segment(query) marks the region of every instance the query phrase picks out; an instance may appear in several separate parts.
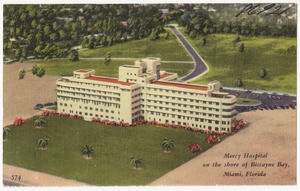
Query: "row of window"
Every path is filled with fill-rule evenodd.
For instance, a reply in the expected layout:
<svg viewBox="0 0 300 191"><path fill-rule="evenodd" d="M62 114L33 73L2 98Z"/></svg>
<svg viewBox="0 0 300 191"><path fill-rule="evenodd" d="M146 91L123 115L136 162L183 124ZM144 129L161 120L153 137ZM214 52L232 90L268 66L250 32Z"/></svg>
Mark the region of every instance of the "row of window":
<svg viewBox="0 0 300 191"><path fill-rule="evenodd" d="M96 101L84 99L76 99L62 96L58 96L58 101L59 105L62 101L69 101L86 104L101 105L105 107L111 107L120 108L120 104L116 103L112 103L106 102Z"/></svg>
<svg viewBox="0 0 300 191"><path fill-rule="evenodd" d="M183 91L173 90L163 89L157 88L153 88L147 87L147 90L150 90L148 91L152 90L158 92L172 93L175 94L175 93L180 94L186 95L197 96L202 96L206 97L206 94L195 93Z"/></svg>
<svg viewBox="0 0 300 191"><path fill-rule="evenodd" d="M195 103L205 104L212 105L217 105L217 106L221 104L218 102L207 101L195 99L186 98L170 96L165 96L161 95L151 94L147 93L147 99L149 102L149 99L153 98L158 99L156 98L171 100L177 101L181 101ZM161 101L154 100L155 103L163 102Z"/></svg>
<svg viewBox="0 0 300 191"><path fill-rule="evenodd" d="M200 116L194 117L181 115L175 114L171 114L162 112L148 111L147 110L147 114L150 114L154 116L160 116L169 118L173 118L186 120L190 120L198 122L204 122L213 123L213 120L215 124L219 124L219 121L221 120L216 119L216 120L200 118L196 118ZM211 115L212 118L213 116L218 119L219 115ZM226 121L222 121L222 123L225 122L224 126L226 123Z"/></svg>
<svg viewBox="0 0 300 191"><path fill-rule="evenodd" d="M99 99L111 101L120 101L120 98L111 97L105 96L100 96L92 95L84 93L71 92L58 90L57 93L66 95L70 95L78 97L85 97L83 98L87 97L88 98Z"/></svg>
<svg viewBox="0 0 300 191"><path fill-rule="evenodd" d="M85 86L96 87L110 89L117 89L120 87L116 86L110 85L97 84L93 83L81 82L75 81L71 81L71 84L74 84L82 86L83 85Z"/></svg>
<svg viewBox="0 0 300 191"><path fill-rule="evenodd" d="M175 124L179 125L190 126L194 128L197 128L211 130L216 131L218 132L221 128L221 131L230 131L230 128L220 127L222 128L217 127L213 127L210 125L207 126L202 124L194 123L189 123L180 121L172 120L167 120L155 117L154 118L152 117L148 117L148 118L149 121L153 120L157 121L161 123L166 123Z"/></svg>
<svg viewBox="0 0 300 191"><path fill-rule="evenodd" d="M181 107L185 108L189 107L191 109L200 109L204 110L213 111L219 112L219 109L213 108L208 107L198 106L183 104L172 102L165 102L159 101L160 103L164 107L158 106L153 106L155 110L157 108L162 109L166 107L169 108L169 104L171 107L171 105L175 107ZM157 103L157 101L154 101L148 100L148 104L155 103ZM230 111L232 111L231 109Z"/></svg>
<svg viewBox="0 0 300 191"><path fill-rule="evenodd" d="M171 108L164 107L166 108L161 107L153 106L148 105L146 109L147 110L156 110L165 111L169 113L173 113L176 112L181 114L185 114L187 115L192 114L193 116L193 114L201 116L205 116L214 117L218 118L220 116L216 114L215 115L212 111L211 113L205 112L196 112L188 110L184 110Z"/></svg>
<svg viewBox="0 0 300 191"><path fill-rule="evenodd" d="M57 88L72 90L76 91L77 93L78 91L81 92L79 91L86 92L90 92L88 93L92 92L93 93L104 94L120 96L120 93L109 91L97 90L85 88L81 88L68 86L57 85Z"/></svg>

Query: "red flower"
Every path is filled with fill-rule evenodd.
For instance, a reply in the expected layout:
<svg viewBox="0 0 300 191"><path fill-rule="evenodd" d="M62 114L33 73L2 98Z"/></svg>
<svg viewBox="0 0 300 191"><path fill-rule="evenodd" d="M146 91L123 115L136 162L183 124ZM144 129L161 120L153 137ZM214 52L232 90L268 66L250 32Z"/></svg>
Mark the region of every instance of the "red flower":
<svg viewBox="0 0 300 191"><path fill-rule="evenodd" d="M194 152L193 153L202 151L202 150L199 144L197 143L193 144L189 146L190 151Z"/></svg>

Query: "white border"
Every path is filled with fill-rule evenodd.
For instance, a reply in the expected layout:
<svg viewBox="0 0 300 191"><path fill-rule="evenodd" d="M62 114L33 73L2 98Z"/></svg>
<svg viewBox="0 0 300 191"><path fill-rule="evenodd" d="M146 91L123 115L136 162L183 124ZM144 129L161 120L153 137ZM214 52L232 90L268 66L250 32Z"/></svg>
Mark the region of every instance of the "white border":
<svg viewBox="0 0 300 191"><path fill-rule="evenodd" d="M42 190L60 190L65 191L66 189L82 191L83 190L114 190L143 190L147 191L151 190L161 190L174 191L183 190L196 191L203 190L207 191L214 190L226 190L230 191L241 190L265 190L280 191L284 190L293 191L300 190L299 181L297 181L299 185L295 186L180 186L182 187L174 186L157 186L153 187L147 186L135 187L137 186L125 187L19 187L4 187L0 183L0 189L3 190ZM290 0L286 2L275 0L264 0L263 2L260 0L241 1L235 0L226 1L218 0L184 0L186 1L178 0L164 0L160 1L146 0L139 1L127 0L128 1L114 0L109 1L107 0L83 0L73 0L65 2L57 0L21 0L2 0L0 10L1 15L0 16L1 27L0 36L0 50L1 60L3 57L3 50L2 52L3 44L3 5L6 4L122 4L127 3L132 4L137 3L152 4L179 3L246 3L297 3L297 0ZM0 64L0 97L2 98L0 102L0 122L1 128L3 125L3 64ZM297 134L297 178L299 179L300 176L299 171L299 144L300 132L298 129ZM297 5L297 37L299 37L299 2ZM1 150L0 165L3 165L3 161L2 140L0 143ZM299 38L297 38L297 57L299 60ZM297 119L300 119L300 115L297 108ZM297 78L297 89L299 89L299 78ZM3 167L0 171L3 180ZM299 72L299 67L297 67L297 75ZM296 101L299 103L298 96ZM297 127L299 125L297 120ZM297 60L297 65L299 63Z"/></svg>

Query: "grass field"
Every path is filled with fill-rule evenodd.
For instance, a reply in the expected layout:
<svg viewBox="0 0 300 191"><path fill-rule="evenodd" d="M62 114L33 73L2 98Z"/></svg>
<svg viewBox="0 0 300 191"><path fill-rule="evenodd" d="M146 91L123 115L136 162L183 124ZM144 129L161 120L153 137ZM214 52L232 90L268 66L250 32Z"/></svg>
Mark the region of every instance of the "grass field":
<svg viewBox="0 0 300 191"><path fill-rule="evenodd" d="M168 127L160 127L153 125L139 125L135 127L129 127L109 126L98 123L96 123L56 116L45 116L47 123L45 128L38 129L33 126L33 121L35 118L28 119L23 126L10 126L11 132L3 143L3 163L26 168L84 182L95 185L144 185L154 180L196 156L187 149L190 144L199 143L204 151L214 145L204 142L208 135L201 133L193 132L181 129L175 129ZM174 139L175 147L172 153L164 153L160 145L162 141L166 137ZM85 144L92 145L95 152L92 160L85 160L80 151ZM142 170L134 170L130 164L130 156L137 156L143 159ZM37 147L37 139L47 136L50 140L47 150L39 150Z"/></svg>
<svg viewBox="0 0 300 191"><path fill-rule="evenodd" d="M79 56L83 58L96 57L103 57L107 52L111 52L112 58L134 58L155 57L159 57L163 60L180 61L192 61L192 58L188 54L169 29L165 30L169 31L170 37L168 40L164 39L165 34L160 34L160 39L153 41L150 40L150 38L146 38L139 40L134 40L119 44L115 44L112 46L105 47L93 49L83 50L79 51Z"/></svg>
<svg viewBox="0 0 300 191"><path fill-rule="evenodd" d="M193 81L192 83L203 84L213 80L219 80L223 86L234 87L237 78L241 78L244 85L241 87L245 89L261 90L276 91L281 92L296 93L296 57L293 51L288 51L286 50L292 46L296 46L296 38L286 37L248 37L240 36L242 41L235 45L233 41L238 35L224 34L214 34L206 36L207 43L201 49L199 45L202 37L191 39L185 35L186 37L199 53L209 66L210 68L209 72L203 76ZM267 76L263 79L260 78L258 74L261 68L265 68L267 72ZM244 43L245 47L243 54L238 52L238 48L241 43ZM184 34L183 30L180 31Z"/></svg>
<svg viewBox="0 0 300 191"><path fill-rule="evenodd" d="M112 59L112 62L108 65L103 64L103 59L90 59L92 60L85 59L81 59L76 62L72 62L67 59L63 60L53 60L46 61L30 61L35 62L41 67L46 69L46 75L53 76L69 76L73 75L73 71L79 69L95 69L96 75L103 76L114 77L118 77L118 67L121 65L133 65L135 60L130 60L126 59L122 60L116 60ZM161 63L161 69L170 72L178 73L179 76L184 76L192 70L194 66L193 63L181 63L175 62L173 63Z"/></svg>

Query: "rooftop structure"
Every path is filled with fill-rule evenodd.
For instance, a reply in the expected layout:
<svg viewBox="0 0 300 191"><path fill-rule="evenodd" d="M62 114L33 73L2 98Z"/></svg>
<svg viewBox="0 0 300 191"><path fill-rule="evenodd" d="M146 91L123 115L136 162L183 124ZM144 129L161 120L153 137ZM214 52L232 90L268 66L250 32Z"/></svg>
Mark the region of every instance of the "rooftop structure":
<svg viewBox="0 0 300 191"><path fill-rule="evenodd" d="M160 58L150 58L140 59L132 65L124 65L119 67L119 78L110 78L95 75L95 70L91 69L81 69L74 71L72 77L63 77L57 81L57 93L58 111L60 112L83 116L85 120L91 121L94 117L103 120L131 123L143 119L150 121L154 120L160 123L166 123L190 126L195 128L223 132L231 131L235 123L235 118L236 114L235 107L236 97L219 91L220 85L218 81L211 82L207 85L194 85L186 83L176 82L178 77L177 74L163 71L160 70Z"/></svg>

